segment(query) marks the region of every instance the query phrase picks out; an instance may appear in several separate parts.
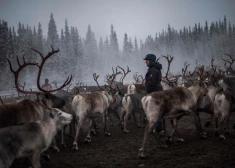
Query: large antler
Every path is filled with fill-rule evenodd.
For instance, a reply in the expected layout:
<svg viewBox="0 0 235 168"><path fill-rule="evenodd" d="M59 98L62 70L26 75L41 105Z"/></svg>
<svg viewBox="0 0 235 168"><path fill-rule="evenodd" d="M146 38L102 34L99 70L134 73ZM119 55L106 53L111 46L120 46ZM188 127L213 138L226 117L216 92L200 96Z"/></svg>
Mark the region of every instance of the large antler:
<svg viewBox="0 0 235 168"><path fill-rule="evenodd" d="M167 60L168 64L167 71L164 78L171 84L172 84L176 83L177 79L172 79L172 77L168 77L170 71L170 67L172 60L173 62L174 57L170 55L164 56L163 54L162 57L163 57Z"/></svg>
<svg viewBox="0 0 235 168"><path fill-rule="evenodd" d="M188 67L190 64L188 64L187 60L184 64L184 68L182 70L182 75L184 79L185 79Z"/></svg>
<svg viewBox="0 0 235 168"><path fill-rule="evenodd" d="M93 77L95 81L96 82L98 87L103 91L105 90L101 88L98 82L99 74L98 77L96 73L93 73Z"/></svg>
<svg viewBox="0 0 235 168"><path fill-rule="evenodd" d="M42 61L40 65L37 63L26 62L24 56L23 57L23 64L20 64L19 58L17 56L17 62L19 66L17 70L14 71L12 67L12 65L9 59L7 59L8 63L9 63L11 72L14 74L15 82L16 89L20 92L26 94L41 94L47 92L47 93L56 91L61 89L66 86L70 83L72 79L72 75L69 77L67 79L62 86L56 89L48 91L41 88L40 83L40 78L42 69L45 62L48 58L54 54L59 52L59 48L58 50L54 50L52 46L51 45L52 51L50 52L44 57L41 52L38 51L32 48L32 49L40 55L42 59ZM23 91L19 86L18 79L20 71L22 71L27 65L30 65L37 66L39 69L37 80L37 86L40 91L27 91L23 89Z"/></svg>
<svg viewBox="0 0 235 168"><path fill-rule="evenodd" d="M202 81L204 80L203 76L204 72L204 66L199 66L201 67L198 67L197 73L199 77L199 80Z"/></svg>
<svg viewBox="0 0 235 168"><path fill-rule="evenodd" d="M225 60L225 67L227 70L226 69L227 72L231 69L232 65L235 61L234 57L233 59L231 55L224 53L226 55L232 60L230 61L226 60L222 58L221 58L224 62ZM226 62L229 63L229 67L226 67Z"/></svg>
<svg viewBox="0 0 235 168"><path fill-rule="evenodd" d="M54 54L59 52L59 48L58 50L54 50L52 46L51 47L52 51L48 53L45 57L42 54L42 53L32 48L32 50L33 50L38 53L41 57L42 61L40 65L38 66L39 68L38 76L37 81L37 86L40 91L47 92L53 92L61 89L66 86L70 83L72 79L72 74L69 78L69 75L66 80L61 87L57 88L53 90L48 91L43 89L42 87L41 89L40 83L40 79L42 68L45 62L48 58Z"/></svg>
<svg viewBox="0 0 235 168"><path fill-rule="evenodd" d="M143 83L144 79L142 75L138 75L138 72L135 72L133 76L134 79L136 83Z"/></svg>
<svg viewBox="0 0 235 168"><path fill-rule="evenodd" d="M110 84L113 79L114 81L113 76L114 73L115 75L116 73L115 77L119 74L121 74L121 72L117 70L117 67L115 72L112 66L113 75L112 73L111 75L109 74L107 74L105 78L107 83Z"/></svg>
<svg viewBox="0 0 235 168"><path fill-rule="evenodd" d="M123 81L126 76L130 71L131 73L131 71L127 65L127 71L125 71L122 67L118 66L118 68L120 68L123 72L123 76L120 80L122 83L123 85Z"/></svg>

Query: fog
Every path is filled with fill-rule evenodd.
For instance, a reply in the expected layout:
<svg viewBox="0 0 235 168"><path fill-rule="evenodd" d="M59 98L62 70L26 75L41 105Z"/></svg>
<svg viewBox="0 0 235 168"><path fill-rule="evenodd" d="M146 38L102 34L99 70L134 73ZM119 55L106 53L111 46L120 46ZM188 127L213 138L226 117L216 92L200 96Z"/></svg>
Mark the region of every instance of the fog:
<svg viewBox="0 0 235 168"><path fill-rule="evenodd" d="M126 70L128 66L132 71L126 76L125 81L131 83L133 82L133 75L136 71L144 77L147 67L143 59L147 53L151 53L155 54L163 66L163 75L167 67L167 62L161 55L170 55L174 57L171 67L171 72L175 74L180 73L186 61L190 64L189 71L194 69L196 61L200 64L209 65L212 57L216 57L216 63L221 64L220 57L224 56L224 52L234 54L230 46L223 46L224 41L228 39L223 35L211 35L209 40L205 41L205 35L197 35L201 38L191 42L180 39L177 34L185 28L193 32L196 24L204 30L206 21L209 27L214 22L224 22L224 16L226 16L227 21L226 25L228 30L228 22L233 26L235 22L235 1L231 0L199 0L195 1L191 0L150 0L146 1L138 0L122 0L118 1L112 0L70 0L66 1L60 0L24 0L16 1L0 0L0 20L4 20L7 24L8 28L15 29L16 36L19 36L19 22L23 25L25 29L33 32L34 28L38 32L38 25L41 24L43 39L41 49L38 45L18 45L27 41L23 36L24 42L16 42L19 47L14 50L14 54L1 55L3 61L2 65L5 69L1 75L4 76L1 88L5 88L8 83L7 80L13 81L13 76L9 72L9 67L6 60L8 57L14 64L14 68L17 68L16 59L17 55L22 61L22 56L26 54L26 59L33 61L40 62L40 56L31 51L31 47L38 49L46 55L51 50L50 47L49 26L51 20L50 16L53 14L58 36L58 43L53 44L55 49L59 48L60 52L49 59L44 68L41 79L41 85L45 78L49 78L51 83L54 80L61 84L69 75L73 74L73 82L81 82L88 85L94 85L93 73L100 75L99 82L104 85L104 77L108 74L112 74L112 68L120 66ZM28 88L36 85L37 68L31 67L21 74L20 79L21 84L25 81ZM69 42L62 42L61 30L66 38L66 22L71 36ZM74 45L72 37L73 33L72 28L76 28L78 35L78 44ZM128 37L128 45L132 45L131 51L124 51L125 41L125 32ZM111 45L112 38L111 25L113 25L117 44ZM105 41L108 38L109 49L105 49ZM170 45L167 40L170 38L170 32L173 32L171 41ZM88 28L89 24L91 28L91 33L88 39ZM101 51L100 44L101 39L104 46L104 50ZM135 51L135 38L137 42L138 51ZM89 44L89 38L93 41ZM72 50L75 47L78 51Z"/></svg>

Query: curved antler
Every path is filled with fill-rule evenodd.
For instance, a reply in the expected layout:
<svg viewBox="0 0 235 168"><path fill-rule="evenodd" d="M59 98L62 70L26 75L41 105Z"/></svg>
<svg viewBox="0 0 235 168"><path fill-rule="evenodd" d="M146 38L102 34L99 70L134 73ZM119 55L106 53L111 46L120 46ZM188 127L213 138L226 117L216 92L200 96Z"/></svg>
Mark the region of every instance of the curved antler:
<svg viewBox="0 0 235 168"><path fill-rule="evenodd" d="M95 81L96 82L98 87L103 91L105 90L101 88L98 82L99 74L98 77L96 73L93 73L93 77Z"/></svg>
<svg viewBox="0 0 235 168"><path fill-rule="evenodd" d="M32 49L40 55L42 59L42 61L40 65L37 63L26 62L24 56L23 57L23 64L20 64L19 58L17 56L17 62L19 66L17 70L15 71L13 70L12 65L9 59L7 59L8 63L9 63L11 72L14 74L15 82L16 89L20 92L26 94L42 94L43 92L45 93L57 91L68 85L71 81L72 79L72 75L69 77L67 79L62 86L53 90L48 91L41 88L40 83L40 78L42 69L45 62L49 57L58 52L59 52L59 48L58 50L54 50L52 46L51 45L52 51L50 52L44 57L41 52L38 51L32 48ZM24 68L29 65L37 66L39 69L37 80L37 86L40 91L25 91L24 89L22 90L19 86L18 79L20 71L24 69Z"/></svg>
<svg viewBox="0 0 235 168"><path fill-rule="evenodd" d="M173 84L177 82L177 79L172 79L172 77L168 77L170 71L170 67L172 60L173 62L174 57L170 55L164 56L163 54L162 57L166 58L166 59L168 63L167 71L165 77L165 78L167 81L168 82L171 84Z"/></svg>
<svg viewBox="0 0 235 168"><path fill-rule="evenodd" d="M126 76L130 71L131 73L131 71L127 65L127 71L125 71L122 67L118 66L118 68L120 68L123 72L123 77L121 79L122 85L123 83L123 81Z"/></svg>
<svg viewBox="0 0 235 168"><path fill-rule="evenodd" d="M40 91L47 92L52 92L57 91L68 85L71 82L72 78L72 74L69 78L69 75L66 80L61 87L57 88L53 90L48 91L43 89L44 88L41 88L40 84L40 80L42 69L43 66L45 62L48 58L54 54L59 52L59 49L55 50L54 50L52 46L51 47L52 51L50 52L44 57L41 52L38 51L32 48L32 50L33 50L39 54L41 56L42 60L41 64L38 66L39 68L38 76L37 81L37 86Z"/></svg>

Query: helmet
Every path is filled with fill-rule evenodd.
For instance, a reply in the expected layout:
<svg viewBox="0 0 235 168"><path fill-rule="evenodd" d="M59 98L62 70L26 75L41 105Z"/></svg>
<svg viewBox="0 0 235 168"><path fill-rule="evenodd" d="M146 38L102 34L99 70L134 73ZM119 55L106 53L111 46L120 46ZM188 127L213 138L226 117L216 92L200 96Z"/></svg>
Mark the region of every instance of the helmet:
<svg viewBox="0 0 235 168"><path fill-rule="evenodd" d="M154 62L156 61L156 56L153 54L147 54L143 60L148 60Z"/></svg>

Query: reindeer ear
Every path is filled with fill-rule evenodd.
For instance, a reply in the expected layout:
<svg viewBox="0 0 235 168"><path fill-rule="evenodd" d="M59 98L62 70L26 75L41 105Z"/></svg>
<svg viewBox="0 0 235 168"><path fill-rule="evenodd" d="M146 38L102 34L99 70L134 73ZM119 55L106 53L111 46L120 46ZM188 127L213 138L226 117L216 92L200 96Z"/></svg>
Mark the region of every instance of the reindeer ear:
<svg viewBox="0 0 235 168"><path fill-rule="evenodd" d="M58 113L58 109L54 108L53 107L50 111L49 115L51 119L52 118L53 119L56 115Z"/></svg>
<svg viewBox="0 0 235 168"><path fill-rule="evenodd" d="M53 115L52 110L49 114L49 117L53 119L54 117L54 113Z"/></svg>

